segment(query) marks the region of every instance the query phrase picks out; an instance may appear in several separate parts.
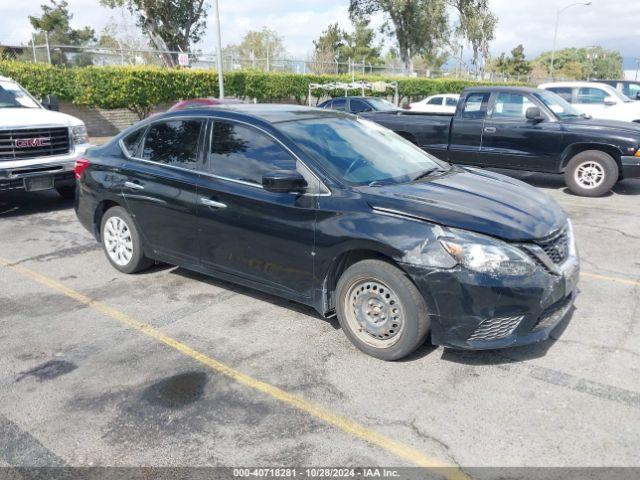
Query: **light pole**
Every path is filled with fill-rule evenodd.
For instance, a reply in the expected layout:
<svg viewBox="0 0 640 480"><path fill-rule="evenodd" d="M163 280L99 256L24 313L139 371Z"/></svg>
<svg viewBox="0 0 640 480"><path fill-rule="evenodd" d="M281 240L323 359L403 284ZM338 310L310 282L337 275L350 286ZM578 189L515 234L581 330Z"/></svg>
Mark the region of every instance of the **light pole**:
<svg viewBox="0 0 640 480"><path fill-rule="evenodd" d="M551 61L550 72L551 80L554 81L554 68L555 56L557 40L558 30L560 18L561 13L570 8L576 6L589 6L593 3L590 1L588 2L577 2L566 6L558 10L557 13L555 27L553 45Z"/></svg>
<svg viewBox="0 0 640 480"><path fill-rule="evenodd" d="M218 81L219 85L219 98L222 99L224 98L224 86L223 69L222 48L221 33L219 13L219 9L218 0L214 0L214 12L216 32L217 48Z"/></svg>

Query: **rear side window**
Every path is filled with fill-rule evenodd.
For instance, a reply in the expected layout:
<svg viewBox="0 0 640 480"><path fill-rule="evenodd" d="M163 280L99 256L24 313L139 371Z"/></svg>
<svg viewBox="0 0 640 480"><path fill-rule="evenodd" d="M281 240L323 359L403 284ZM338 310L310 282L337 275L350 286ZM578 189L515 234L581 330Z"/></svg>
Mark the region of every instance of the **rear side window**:
<svg viewBox="0 0 640 480"><path fill-rule="evenodd" d="M572 95L572 88L568 87L552 87L554 88L549 88L548 90L555 93L565 100L570 103L574 103L571 101L573 100Z"/></svg>
<svg viewBox="0 0 640 480"><path fill-rule="evenodd" d="M371 106L365 102L361 100L357 99L351 99L350 102L350 109L351 113L358 113L370 111L372 110Z"/></svg>
<svg viewBox="0 0 640 480"><path fill-rule="evenodd" d="M435 97L426 102L430 105L436 105L441 106L443 103L443 98L441 97Z"/></svg>
<svg viewBox="0 0 640 480"><path fill-rule="evenodd" d="M603 104L605 99L609 96L606 91L596 88L592 88L586 87L578 89L578 103L583 104Z"/></svg>
<svg viewBox="0 0 640 480"><path fill-rule="evenodd" d="M296 161L282 146L269 136L253 128L228 122L219 121L214 124L210 150L208 158L208 168L213 174L227 178L262 185L262 177L265 173L276 170L296 170Z"/></svg>
<svg viewBox="0 0 640 480"><path fill-rule="evenodd" d="M142 152L142 158L148 160L163 164L188 168L194 168L197 161L198 143L203 123L202 120L175 120L155 123L150 126L145 136Z"/></svg>
<svg viewBox="0 0 640 480"><path fill-rule="evenodd" d="M135 156L137 152L138 148L146 127L145 128L141 128L131 133L122 139L122 144L124 147L126 154L130 156Z"/></svg>
<svg viewBox="0 0 640 480"><path fill-rule="evenodd" d="M456 98L448 97L446 99L446 106L454 107L457 106L458 102L458 101Z"/></svg>
<svg viewBox="0 0 640 480"><path fill-rule="evenodd" d="M331 108L335 110L344 111L345 111L346 107L346 99L342 98L338 99L333 100Z"/></svg>
<svg viewBox="0 0 640 480"><path fill-rule="evenodd" d="M467 98L462 112L461 117L465 119L484 119L486 115L488 103L490 97L490 93L472 93Z"/></svg>

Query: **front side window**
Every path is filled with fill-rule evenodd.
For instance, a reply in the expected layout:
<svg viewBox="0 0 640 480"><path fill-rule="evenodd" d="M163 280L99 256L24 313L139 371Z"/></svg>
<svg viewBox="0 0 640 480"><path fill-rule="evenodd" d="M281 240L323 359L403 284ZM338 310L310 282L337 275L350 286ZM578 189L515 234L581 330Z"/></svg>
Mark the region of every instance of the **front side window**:
<svg viewBox="0 0 640 480"><path fill-rule="evenodd" d="M497 95L495 105L491 114L491 118L495 119L516 120L526 120L526 112L528 108L535 106L525 95L518 93L502 92Z"/></svg>
<svg viewBox="0 0 640 480"><path fill-rule="evenodd" d="M365 112L373 110L372 109L367 103L361 100L357 99L351 99L350 102L350 109L351 113L358 113Z"/></svg>
<svg viewBox="0 0 640 480"><path fill-rule="evenodd" d="M296 161L282 146L269 136L255 129L230 122L216 121L214 125L208 160L208 169L215 175L231 179L262 185L262 175L275 170L296 170Z"/></svg>
<svg viewBox="0 0 640 480"><path fill-rule="evenodd" d="M446 100L446 106L452 107L456 107L458 103L458 99L451 97L447 97Z"/></svg>
<svg viewBox="0 0 640 480"><path fill-rule="evenodd" d="M583 104L604 104L605 99L609 96L604 90L597 88L587 87L583 87L578 90L578 103Z"/></svg>
<svg viewBox="0 0 640 480"><path fill-rule="evenodd" d="M636 84L630 83L629 84L625 84L623 88L623 93L628 97L632 99L636 99L640 93L640 84Z"/></svg>
<svg viewBox="0 0 640 480"><path fill-rule="evenodd" d="M486 115L486 111L488 103L490 97L490 93L473 93L468 96L466 100L462 114L462 118L467 119L484 119Z"/></svg>
<svg viewBox="0 0 640 480"><path fill-rule="evenodd" d="M537 90L532 93L532 95L547 106L559 119L566 120L585 116L577 110L564 99L557 94L546 90Z"/></svg>
<svg viewBox="0 0 640 480"><path fill-rule="evenodd" d="M142 158L148 160L163 164L187 168L193 168L197 162L198 143L203 123L202 120L173 120L154 123L149 128L145 136L142 151Z"/></svg>
<svg viewBox="0 0 640 480"><path fill-rule="evenodd" d="M374 183L399 183L410 182L427 171L448 169L447 164L436 159L413 144L387 129L375 123L363 119L339 118L313 119L293 121L279 123L278 127L295 141L297 145L323 169L345 183L352 185L368 185Z"/></svg>
<svg viewBox="0 0 640 480"><path fill-rule="evenodd" d="M441 97L433 97L435 98L431 98L427 103L430 105L434 105L441 106L443 102L443 98Z"/></svg>

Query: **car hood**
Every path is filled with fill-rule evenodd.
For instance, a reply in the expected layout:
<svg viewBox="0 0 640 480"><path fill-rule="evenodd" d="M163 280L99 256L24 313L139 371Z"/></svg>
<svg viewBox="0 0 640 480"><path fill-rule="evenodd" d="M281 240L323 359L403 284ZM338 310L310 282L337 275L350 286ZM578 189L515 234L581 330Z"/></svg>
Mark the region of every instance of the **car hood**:
<svg viewBox="0 0 640 480"><path fill-rule="evenodd" d="M547 237L564 226L567 221L567 216L561 207L551 198L537 189L517 180L495 173L476 169L455 167L449 172L417 183L361 188L361 192L371 207L407 215L446 226L468 230L493 236L511 241L528 241Z"/></svg>
<svg viewBox="0 0 640 480"><path fill-rule="evenodd" d="M29 128L58 126L65 127L83 124L80 120L72 116L59 112L47 110L43 108L2 108L0 111L0 129Z"/></svg>
<svg viewBox="0 0 640 480"><path fill-rule="evenodd" d="M636 123L627 121L623 121L600 119L593 118L589 119L585 118L579 118L581 119L569 120L564 124L567 125L582 128L580 129L597 130L604 130L608 131L615 130L624 134L630 134L636 138L640 138L640 123Z"/></svg>

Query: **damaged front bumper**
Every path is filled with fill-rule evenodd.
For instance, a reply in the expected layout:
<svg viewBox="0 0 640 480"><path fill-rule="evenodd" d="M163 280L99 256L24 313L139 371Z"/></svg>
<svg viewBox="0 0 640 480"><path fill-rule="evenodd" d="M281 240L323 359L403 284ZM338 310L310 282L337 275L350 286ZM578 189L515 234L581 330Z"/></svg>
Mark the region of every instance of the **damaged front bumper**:
<svg viewBox="0 0 640 480"><path fill-rule="evenodd" d="M431 335L433 344L460 349L484 350L526 345L546 340L555 327L563 320L572 308L576 296L579 273L579 259L573 255L553 272L541 265L532 274L524 276L498 276L473 272L459 266L449 270L430 270L414 265L404 265L405 270L411 277L425 298L431 317Z"/></svg>

